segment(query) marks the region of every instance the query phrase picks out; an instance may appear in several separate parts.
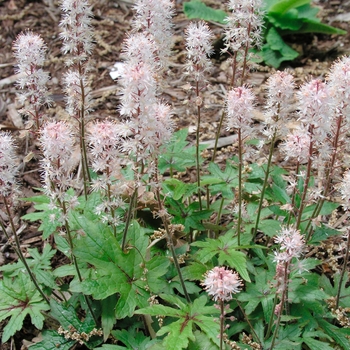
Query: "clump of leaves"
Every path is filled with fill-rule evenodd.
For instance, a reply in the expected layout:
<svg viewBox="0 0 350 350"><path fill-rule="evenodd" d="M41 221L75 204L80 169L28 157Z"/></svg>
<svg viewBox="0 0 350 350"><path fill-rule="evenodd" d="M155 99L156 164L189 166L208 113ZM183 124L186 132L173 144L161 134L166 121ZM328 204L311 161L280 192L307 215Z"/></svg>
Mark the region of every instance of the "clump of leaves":
<svg viewBox="0 0 350 350"><path fill-rule="evenodd" d="M283 61L290 61L298 57L299 53L290 47L283 39L286 35L307 33L338 34L343 35L347 33L345 31L323 23L317 16L320 9L311 5L311 0L264 0L264 8L265 12L264 21L264 43L259 54L264 63L277 69ZM226 24L225 19L227 16L226 12L210 8L199 0L194 0L184 3L183 8L185 15L190 19L198 18L223 24Z"/></svg>

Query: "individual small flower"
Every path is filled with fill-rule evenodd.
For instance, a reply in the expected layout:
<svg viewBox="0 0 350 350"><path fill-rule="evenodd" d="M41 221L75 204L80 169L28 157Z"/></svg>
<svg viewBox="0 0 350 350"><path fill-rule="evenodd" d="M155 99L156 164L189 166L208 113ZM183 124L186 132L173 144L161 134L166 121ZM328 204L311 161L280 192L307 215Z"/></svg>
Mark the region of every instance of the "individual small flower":
<svg viewBox="0 0 350 350"><path fill-rule="evenodd" d="M167 58L170 56L172 44L172 18L175 13L175 2L168 0L137 0L133 9L136 11L133 24L134 30L138 31L142 31L148 35L150 35L157 45L159 49L158 53L159 57L160 63L166 65Z"/></svg>
<svg viewBox="0 0 350 350"><path fill-rule="evenodd" d="M261 42L261 32L263 25L263 21L262 0L229 0L227 3L227 7L232 11L226 19L227 25L225 32L224 40L226 48L222 52L226 52L231 49L234 52L243 49L251 47L255 45L260 46Z"/></svg>
<svg viewBox="0 0 350 350"><path fill-rule="evenodd" d="M15 146L13 138L10 134L6 132L0 131L0 195L6 197L11 195L16 186L16 177L18 173L18 168L16 163L16 159Z"/></svg>
<svg viewBox="0 0 350 350"><path fill-rule="evenodd" d="M240 293L240 289L243 284L237 273L231 270L224 267L215 267L204 275L205 279L201 284L205 287L204 288L213 299L215 301L230 301L232 298L232 294Z"/></svg>
<svg viewBox="0 0 350 350"><path fill-rule="evenodd" d="M63 14L60 25L61 29L60 38L63 39L63 45L62 50L64 54L70 53L71 57L66 62L69 67L76 62L81 62L86 61L89 55L91 55L93 47L93 33L91 23L91 19L93 15L88 0L62 0L61 7Z"/></svg>
<svg viewBox="0 0 350 350"><path fill-rule="evenodd" d="M242 133L242 138L247 137L251 132L252 117L252 113L254 109L254 103L255 97L251 89L247 87L238 87L233 89L228 92L226 104L227 120L227 130L235 129L236 130L240 129Z"/></svg>
<svg viewBox="0 0 350 350"><path fill-rule="evenodd" d="M306 129L297 129L288 134L283 142L280 147L282 151L285 155L285 160L291 159L297 159L298 162L302 164L307 162L309 157L310 140L310 136Z"/></svg>
<svg viewBox="0 0 350 350"><path fill-rule="evenodd" d="M201 21L202 22L191 22L188 26L185 31L186 37L187 61L186 68L188 75L193 76L195 81L199 81L204 79L204 74L209 71L212 65L208 57L210 56L213 50L212 49L211 41L213 40L213 35L210 29L206 23Z"/></svg>
<svg viewBox="0 0 350 350"><path fill-rule="evenodd" d="M13 45L14 54L17 62L16 73L21 75L17 82L18 86L22 91L20 94L20 101L23 103L28 100L29 105L24 111L27 115L34 117L36 120L36 126L39 127L41 123L42 115L39 111L45 104L49 105L51 101L48 95L47 86L49 79L49 74L42 69L45 59L47 48L42 38L38 35L30 31L20 33Z"/></svg>
<svg viewBox="0 0 350 350"><path fill-rule="evenodd" d="M342 198L344 202L343 205L344 209L349 210L350 208L350 170L347 170L344 174L343 179L340 185L340 190Z"/></svg>

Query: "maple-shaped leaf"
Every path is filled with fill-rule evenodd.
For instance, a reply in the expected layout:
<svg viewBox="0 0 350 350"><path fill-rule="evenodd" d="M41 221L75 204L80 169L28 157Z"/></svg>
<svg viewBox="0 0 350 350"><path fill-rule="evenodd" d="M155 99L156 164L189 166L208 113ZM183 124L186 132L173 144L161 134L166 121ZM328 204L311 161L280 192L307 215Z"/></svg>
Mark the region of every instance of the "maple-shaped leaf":
<svg viewBox="0 0 350 350"><path fill-rule="evenodd" d="M4 276L2 281L0 281L0 321L10 317L8 324L4 328L2 338L2 343L6 342L9 338L22 328L25 317L29 315L34 326L39 329L43 328L44 317L41 312L51 309L50 307L43 299L26 273L21 273L15 278L11 278Z"/></svg>
<svg viewBox="0 0 350 350"><path fill-rule="evenodd" d="M52 273L52 269L50 260L55 254L57 250L53 250L49 244L46 244L43 249L41 255L36 247L32 249L28 248L28 252L31 258L27 258L26 261L29 267L35 276L38 282L48 287L53 289L57 287L55 283L55 279ZM0 267L0 271L2 271L9 277L14 277L22 273L25 268L23 263L20 259L17 263L13 264L8 264Z"/></svg>
<svg viewBox="0 0 350 350"><path fill-rule="evenodd" d="M157 333L157 335L167 334L163 341L164 348L168 350L178 350L187 348L190 340L194 341L195 339L194 331L195 327L201 329L214 343L218 345L218 337L220 330L219 323L215 321L215 316L217 317L219 313L219 310L213 306L207 306L207 296L203 295L195 300L191 305L175 296L162 294L159 296L168 303L174 305L175 307L160 305L153 305L136 311L135 314L147 314L153 316L166 316L179 319L162 327Z"/></svg>
<svg viewBox="0 0 350 350"><path fill-rule="evenodd" d="M168 264L163 261L158 264L153 261L145 261L146 252L149 241L147 236L144 231L136 221L131 222L127 235L127 250L123 251L109 226L99 222L90 221L72 212L72 217L70 221L78 233L74 241L74 247L73 251L78 261L82 264L80 270L83 281L81 283L75 278L70 285L71 291L78 292L83 292L84 294L91 295L98 300L104 299L111 295L118 293L119 297L116 307L116 317L121 319L127 316L131 316L136 307L143 307L148 305L147 299L150 295L148 289L150 288L154 289L157 283L156 279L166 274ZM147 285L147 279L150 279L150 286Z"/></svg>

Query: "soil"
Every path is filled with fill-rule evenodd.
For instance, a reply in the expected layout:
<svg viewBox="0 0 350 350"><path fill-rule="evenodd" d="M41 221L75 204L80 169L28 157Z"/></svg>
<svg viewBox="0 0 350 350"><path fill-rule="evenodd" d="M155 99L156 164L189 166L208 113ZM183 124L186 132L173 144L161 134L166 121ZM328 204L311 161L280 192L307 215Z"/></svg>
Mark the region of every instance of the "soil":
<svg viewBox="0 0 350 350"><path fill-rule="evenodd" d="M60 117L64 110L64 96L62 92L61 78L65 71L64 58L61 52L61 41L59 37L60 8L57 0L0 0L0 19L1 23L0 44L0 129L11 131L17 140L19 156L22 162L31 150L35 152L36 145L30 144L24 134L25 124L19 111L21 107L16 97L14 66L15 62L12 52L12 44L19 33L29 29L41 35L49 49L45 69L50 72L51 78L49 88L55 103L48 113L49 117ZM91 85L94 102L94 114L96 118L118 118L117 107L119 103L117 83L109 75L115 63L122 60L121 45L126 34L130 29L130 21L132 17L132 0L92 0L94 14L93 23L95 30L96 46L92 58ZM310 76L324 78L333 61L338 57L350 54L350 31L345 35L302 35L286 38L301 55L293 62L284 63L279 69L287 68L294 74L298 85ZM174 53L170 78L164 90L163 99L174 107L175 114L174 118L178 128L188 127L193 134L195 130L196 121L190 95L187 89L182 69L185 58L183 39L184 30L189 21L182 12L182 1L176 0L177 14L175 20ZM228 85L228 68L224 57L219 56L218 51L213 60L215 67L211 75L209 89L204 98L206 108L204 112L200 133L201 140L213 140L223 105L223 98ZM350 0L320 0L313 3L321 8L320 16L324 22L345 30L350 30ZM15 215L17 219L23 252L29 247L41 248L42 240L37 224L21 222L20 217L34 210L32 206L22 203L16 208ZM20 178L22 197L31 197L37 193L36 188L40 187L40 177L38 161L35 156L27 162ZM254 89L261 103L264 96L264 83L271 72L270 67L256 66L250 74L248 82ZM0 344L0 350L19 349L26 349L26 340L32 340L38 333L28 322L21 332L6 344ZM2 232L0 238L0 265L17 260L16 256ZM219 153L219 159L224 160L228 153L234 152L233 139L224 137L233 136L223 130L221 136L226 145ZM213 24L209 24L219 40L222 29ZM219 7L222 2L215 0L205 1L208 5ZM4 214L0 202L0 216ZM0 338L1 328L5 324L0 322ZM56 265L61 262L57 258Z"/></svg>

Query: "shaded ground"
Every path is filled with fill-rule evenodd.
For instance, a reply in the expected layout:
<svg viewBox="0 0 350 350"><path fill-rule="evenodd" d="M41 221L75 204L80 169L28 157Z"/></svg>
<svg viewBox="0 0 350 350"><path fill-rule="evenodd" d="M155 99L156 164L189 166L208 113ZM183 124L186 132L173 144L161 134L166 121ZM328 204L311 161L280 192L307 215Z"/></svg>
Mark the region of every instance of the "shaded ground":
<svg viewBox="0 0 350 350"><path fill-rule="evenodd" d="M12 131L17 139L20 157L23 159L31 150L35 150L35 145L28 145L27 140L23 135L24 123L18 111L21 107L16 100L15 80L13 66L15 62L12 53L12 43L21 31L30 29L42 35L49 49L49 53L45 68L51 74L50 89L55 105L49 111L49 116L61 116L64 109L64 98L61 87L61 78L65 70L63 58L60 51L59 27L60 13L57 0L38 1L14 0L0 1L0 19L1 23L0 44L0 129ZM118 87L109 74L115 62L121 59L120 50L122 41L130 26L132 0L100 1L92 1L93 5L96 46L93 56L94 63L91 77L95 114L97 118L113 117L118 118L116 110L118 103ZM350 33L344 36L306 35L290 38L294 48L301 53L300 57L292 63L283 65L292 70L299 84L309 76L324 77L334 59L339 56L350 53ZM175 47L172 74L166 87L163 98L175 107L175 117L178 127L189 127L193 132L196 122L188 91L182 87L187 83L183 78L182 68L185 58L182 36L188 21L182 13L182 1L177 1L178 15L175 19ZM201 135L201 140L212 140L220 117L227 83L227 66L223 58L218 57L215 61L215 68L210 79L211 88L205 97L205 105L209 107L204 111ZM336 1L319 1L315 3L321 7L320 14L325 22L348 31L350 20L350 1L342 0ZM37 232L38 225L21 223L19 218L34 209L24 203L15 209L20 228L23 251L28 247L41 246L41 235ZM40 177L38 171L38 160L34 157L26 166L22 174L21 183L24 198L35 194L35 187L40 187ZM250 74L249 81L262 102L264 93L263 86L270 72L270 68L259 66ZM0 265L8 263L17 258L10 248L5 237L0 234ZM22 339L32 339L36 332L30 324L15 338L19 350ZM227 152L231 154L235 150L231 140L220 156L224 160ZM211 25L218 39L222 28ZM221 2L217 0L209 0L207 4L215 6ZM11 344L2 344L0 350L11 349ZM229 136L224 130L221 136ZM3 214L0 202L0 216Z"/></svg>

